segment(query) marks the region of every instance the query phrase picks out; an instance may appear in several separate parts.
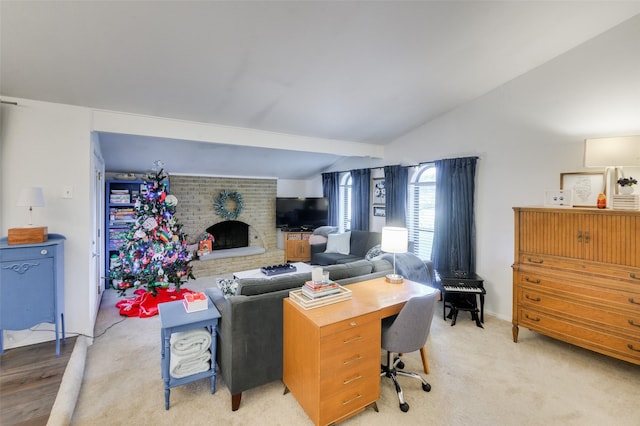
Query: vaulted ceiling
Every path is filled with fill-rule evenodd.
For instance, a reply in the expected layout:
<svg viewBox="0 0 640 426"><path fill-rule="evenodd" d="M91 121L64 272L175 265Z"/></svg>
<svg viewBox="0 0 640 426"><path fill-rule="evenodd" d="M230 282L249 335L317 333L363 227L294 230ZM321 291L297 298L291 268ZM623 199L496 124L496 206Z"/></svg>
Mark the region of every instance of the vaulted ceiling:
<svg viewBox="0 0 640 426"><path fill-rule="evenodd" d="M640 2L591 1L547 2L419 1L21 1L0 1L0 93L5 96L40 100L115 111L364 144L386 144L417 127L541 65L640 12ZM150 144L166 153L165 161L172 172L304 178L341 159L341 153L314 152L313 147L297 150L278 148L252 148L172 139L154 140L112 134L103 136L102 146L108 170L144 171ZM247 159L231 166L227 156ZM292 155L300 161L300 168L290 168Z"/></svg>

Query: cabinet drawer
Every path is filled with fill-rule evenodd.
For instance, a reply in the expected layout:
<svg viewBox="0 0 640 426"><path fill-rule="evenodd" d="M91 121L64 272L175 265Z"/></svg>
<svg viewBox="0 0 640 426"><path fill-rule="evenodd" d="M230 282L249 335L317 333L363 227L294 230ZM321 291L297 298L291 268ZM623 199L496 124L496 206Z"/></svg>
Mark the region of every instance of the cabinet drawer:
<svg viewBox="0 0 640 426"><path fill-rule="evenodd" d="M367 314L333 323L321 328L321 338L325 338L333 334L352 329L355 329L365 324L376 329L380 332L380 320L378 312L374 312Z"/></svg>
<svg viewBox="0 0 640 426"><path fill-rule="evenodd" d="M379 357L367 356L345 365L339 367L327 364L322 367L320 376L321 380L320 385L321 393L325 398L345 391L349 389L359 389L363 383L374 377L379 379L380 371L380 361ZM367 351L371 354L371 348Z"/></svg>
<svg viewBox="0 0 640 426"><path fill-rule="evenodd" d="M53 245L52 246L28 247L16 248L0 250L0 261L5 262L18 261L22 261L30 259L49 258L53 257L57 246Z"/></svg>
<svg viewBox="0 0 640 426"><path fill-rule="evenodd" d="M555 294L551 294L527 288L520 288L518 295L518 302L520 306L538 311L551 313L556 316L571 319L578 322L584 322L585 324L611 332L616 332L625 334L640 340L640 309L638 313L631 313L607 309L596 309L592 306L583 305L570 299L563 298Z"/></svg>
<svg viewBox="0 0 640 426"><path fill-rule="evenodd" d="M517 284L523 287L542 291L562 293L573 299L592 304L597 307L602 306L608 306L640 313L640 285L636 286L619 280L594 277L582 274L573 273L553 274L541 268L523 268L516 276Z"/></svg>
<svg viewBox="0 0 640 426"><path fill-rule="evenodd" d="M621 265L607 264L585 260L576 260L570 258L538 254L522 253L519 259L521 265L525 265L542 266L546 268L561 269L582 273L586 273L598 276L603 276L625 280L627 280L640 286L640 269L636 267L622 266Z"/></svg>
<svg viewBox="0 0 640 426"><path fill-rule="evenodd" d="M518 318L520 325L558 339L601 353L635 363L640 365L640 338L624 337L593 329L587 325L565 320L546 313L526 308L518 308Z"/></svg>
<svg viewBox="0 0 640 426"><path fill-rule="evenodd" d="M357 388L347 389L332 396L325 398L321 398L320 409L321 414L319 424L328 424L333 423L343 418L349 414L360 411L378 399L380 387L380 378L378 374L377 376L363 380Z"/></svg>

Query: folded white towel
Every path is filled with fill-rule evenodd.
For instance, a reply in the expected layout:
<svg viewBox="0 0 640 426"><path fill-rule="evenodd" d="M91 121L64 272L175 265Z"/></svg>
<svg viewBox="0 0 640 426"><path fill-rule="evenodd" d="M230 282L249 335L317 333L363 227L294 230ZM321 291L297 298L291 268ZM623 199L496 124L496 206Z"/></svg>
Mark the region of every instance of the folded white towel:
<svg viewBox="0 0 640 426"><path fill-rule="evenodd" d="M172 333L170 342L172 355L176 355L181 357L194 356L201 354L210 349L212 337L208 330L204 328L199 329L195 329L182 332Z"/></svg>
<svg viewBox="0 0 640 426"><path fill-rule="evenodd" d="M171 355L170 364L170 374L175 378L180 378L206 371L210 369L211 354L209 350L203 353L196 356L183 357Z"/></svg>

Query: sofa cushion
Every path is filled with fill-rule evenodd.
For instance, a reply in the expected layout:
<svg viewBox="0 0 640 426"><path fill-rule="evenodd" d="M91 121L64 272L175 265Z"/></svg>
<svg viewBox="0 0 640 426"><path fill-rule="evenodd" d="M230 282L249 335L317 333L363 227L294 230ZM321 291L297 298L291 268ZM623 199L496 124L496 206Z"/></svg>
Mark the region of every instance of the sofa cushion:
<svg viewBox="0 0 640 426"><path fill-rule="evenodd" d="M342 279L368 274L372 272L373 266L371 262L363 260L358 260L353 262L342 264L328 265L323 268L324 271L328 271L330 280L334 281L338 281Z"/></svg>
<svg viewBox="0 0 640 426"><path fill-rule="evenodd" d="M311 279L311 273L301 273L299 274L290 274L268 278L246 278L237 280L238 285L236 293L238 295L244 295L248 296L262 294L282 290L297 288L302 286L307 281Z"/></svg>
<svg viewBox="0 0 640 426"><path fill-rule="evenodd" d="M346 232L342 233L334 234L329 234L325 252L328 253L337 253L347 255L350 253L350 248L351 232Z"/></svg>

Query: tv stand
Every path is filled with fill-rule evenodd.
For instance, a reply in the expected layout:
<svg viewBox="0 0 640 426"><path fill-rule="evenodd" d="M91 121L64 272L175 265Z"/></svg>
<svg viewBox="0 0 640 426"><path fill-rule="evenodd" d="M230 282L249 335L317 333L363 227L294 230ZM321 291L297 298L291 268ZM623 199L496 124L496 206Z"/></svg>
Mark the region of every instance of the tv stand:
<svg viewBox="0 0 640 426"><path fill-rule="evenodd" d="M310 262L310 251L309 238L313 232L309 231L299 230L295 231L291 230L286 230L284 233L284 262Z"/></svg>

